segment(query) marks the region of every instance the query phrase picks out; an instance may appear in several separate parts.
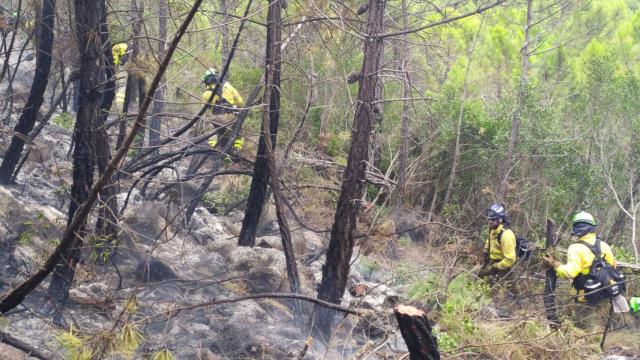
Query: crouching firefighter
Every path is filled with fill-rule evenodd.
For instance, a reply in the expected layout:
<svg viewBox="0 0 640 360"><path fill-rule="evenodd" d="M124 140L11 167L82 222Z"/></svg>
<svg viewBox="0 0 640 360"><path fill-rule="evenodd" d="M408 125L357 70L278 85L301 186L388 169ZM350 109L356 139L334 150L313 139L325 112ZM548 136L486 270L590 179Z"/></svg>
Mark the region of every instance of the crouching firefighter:
<svg viewBox="0 0 640 360"><path fill-rule="evenodd" d="M484 249L483 253L484 265L477 275L482 278L486 277L501 278L508 274L513 268L517 260L516 251L516 237L513 231L507 227L510 222L503 204L495 203L488 208L486 212L489 230L489 234L484 244Z"/></svg>
<svg viewBox="0 0 640 360"><path fill-rule="evenodd" d="M209 68L202 78L202 82L206 85L206 90L202 95L202 101L210 106L213 115L221 123L227 123L233 120L234 115L237 111L238 107L244 106L244 100L239 93L229 82L225 81L221 84L214 68ZM227 141L230 134L229 128L225 130L222 134L212 136L208 141L208 144L212 149L216 147L220 141ZM234 140L232 150L239 153L242 149L244 144L244 137L240 133ZM213 91L219 83L217 94L213 95Z"/></svg>
<svg viewBox="0 0 640 360"><path fill-rule="evenodd" d="M610 299L620 296L626 289L624 275L616 267L616 260L609 245L596 236L596 222L593 216L586 212L582 211L574 215L572 222L572 230L571 235L577 236L578 241L570 245L567 251L567 261L564 265L550 254L545 254L542 259L547 265L554 269L558 276L562 278L573 279L573 286L577 292L576 302L581 303L595 305L604 299Z"/></svg>

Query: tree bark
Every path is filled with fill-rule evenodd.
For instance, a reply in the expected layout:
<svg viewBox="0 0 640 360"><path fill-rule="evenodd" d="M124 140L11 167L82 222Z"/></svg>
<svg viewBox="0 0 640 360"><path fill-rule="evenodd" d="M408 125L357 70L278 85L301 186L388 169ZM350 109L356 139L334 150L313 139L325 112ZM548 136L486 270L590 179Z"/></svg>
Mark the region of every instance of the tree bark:
<svg viewBox="0 0 640 360"><path fill-rule="evenodd" d="M279 185L279 181L270 131L270 122L274 119L278 122L280 106L280 79L282 19L281 14L281 0L270 0L267 18L267 39L265 85L265 92L264 96L268 103L263 107L262 118L262 126L264 133L262 137L265 141L265 152L277 216L286 262L288 277L292 293L300 293L300 282L288 223L284 213L283 201ZM294 311L298 316L300 312L299 302L294 300Z"/></svg>
<svg viewBox="0 0 640 360"><path fill-rule="evenodd" d="M394 313L398 322L400 331L407 346L411 360L439 360L440 356L437 345L437 338L432 333L430 322L423 311L411 306L399 305L394 308Z"/></svg>
<svg viewBox="0 0 640 360"><path fill-rule="evenodd" d="M340 196L338 200L330 241L323 270L323 275L318 292L319 299L339 304L346 288L354 242L354 231L356 227L356 214L359 208L365 177L369 145L373 122L376 118L375 96L383 44L383 38L377 36L383 32L383 21L385 9L385 0L370 0L368 12L367 33L364 43L364 54L363 63L359 79L359 89L355 114L351 144L346 168L344 172ZM314 329L317 335L321 336L325 341L329 338L335 313L325 308L316 307L314 317Z"/></svg>
<svg viewBox="0 0 640 360"><path fill-rule="evenodd" d="M244 246L254 246L259 221L265 204L267 200L267 190L270 179L270 175L268 169L268 161L266 155L266 148L265 135L270 134L272 147L275 151L277 134L279 122L279 96L278 92L271 92L271 98L268 100L271 106L269 110L269 129L264 129L265 121L262 125L258 149L254 166L252 181L246 209L239 238L239 245ZM280 74L281 64L278 62L271 64L267 54L267 68L272 67L274 76L269 83L275 88L280 89ZM272 32L268 32L267 37L267 43L275 43L280 47L281 37L281 33ZM279 0L270 0L269 12L273 6L281 6ZM267 70L266 79L269 76Z"/></svg>
<svg viewBox="0 0 640 360"><path fill-rule="evenodd" d="M87 200L92 186L95 167L95 154L96 124L100 121L102 102L102 95L100 86L103 82L104 78L102 55L102 39L94 35L99 33L103 16L100 2L93 0L74 0L77 42L80 55L80 82L78 112L76 118L74 133L75 146L73 156L73 182L71 190L71 200L68 213L68 226L72 223L75 213L79 206ZM80 250L83 244L84 224L81 224L68 250L60 254L48 289L48 293L56 304L64 305L75 274L75 268L80 256Z"/></svg>
<svg viewBox="0 0 640 360"><path fill-rule="evenodd" d="M468 87L468 79L474 51L482 29L482 22L468 51L467 58L467 64L464 77L459 109L458 118L456 129L456 136L453 157L451 163L451 167L448 185L441 206L441 210L444 210L447 205L454 186L457 168L460 160L461 146L460 142L462 134L462 126L464 118L465 105Z"/></svg>
<svg viewBox="0 0 640 360"><path fill-rule="evenodd" d="M401 118L401 138L399 160L398 178L399 200L399 205L404 205L406 198L406 192L408 157L408 145L410 120L409 111L409 100L411 96L411 89L409 80L408 65L411 59L409 50L408 37L408 33L402 36L402 50L403 56L401 70L404 75L403 92L403 106ZM408 9L407 0L402 0L402 20L404 29L408 29Z"/></svg>
<svg viewBox="0 0 640 360"><path fill-rule="evenodd" d="M24 145L24 139L33 129L41 106L44 100L44 94L46 90L51 66L51 57L54 35L54 25L56 0L44 0L42 4L42 16L39 28L39 37L35 75L27 102L23 111L13 131L17 134L12 137L11 143L0 166L0 183L5 185L9 183L20 158Z"/></svg>
<svg viewBox="0 0 640 360"><path fill-rule="evenodd" d="M530 32L532 24L532 19L533 13L532 4L533 0L527 0L527 8L526 23L524 29L524 42L521 50L522 58L520 79L518 87L517 102L516 108L513 115L512 126L510 132L506 155L499 171L499 182L497 192L497 200L501 202L505 201L508 192L509 182L509 177L512 164L518 136L522 113L525 106L525 100L528 90L528 81L529 59Z"/></svg>
<svg viewBox="0 0 640 360"><path fill-rule="evenodd" d="M154 148L158 146L160 142L160 132L162 116L160 114L164 112L164 104L166 93L166 84L162 83L154 95L153 114L150 121L149 138L149 147L153 148L153 153L156 154L159 152L159 148ZM168 8L168 4L167 0L159 0L158 3L159 30L158 51L161 58L166 51L167 24Z"/></svg>
<svg viewBox="0 0 640 360"><path fill-rule="evenodd" d="M105 125L115 97L116 86L115 73L115 66L111 52L111 42L109 36L109 31L106 19L106 4L105 0L101 0L100 5L102 8L101 30L100 34L104 50L103 57L105 61L105 66L104 70L106 81L106 87L103 95L101 107L101 112L98 123L96 137L96 162L99 174L103 174L112 155L108 136ZM117 240L118 225L117 210L117 188L115 183L115 179L111 178L100 193L99 197L98 212L98 218L96 224L96 232L101 240L98 246L107 246L115 244ZM105 248L97 249L101 251Z"/></svg>
<svg viewBox="0 0 640 360"><path fill-rule="evenodd" d="M137 93L139 96L140 88L140 79L129 70L128 72L122 111L124 118L120 125L115 148L120 149L125 137L127 126L126 116L128 113L131 102ZM142 26L143 8L136 3L136 0L131 0L131 10L135 15L135 19L132 19L133 27L133 39L130 50L131 54L129 60L129 67L132 67L137 60L139 55L139 38ZM140 129L143 137L144 135L144 129ZM139 142L138 140L134 146L139 146ZM139 98L140 104L143 100Z"/></svg>

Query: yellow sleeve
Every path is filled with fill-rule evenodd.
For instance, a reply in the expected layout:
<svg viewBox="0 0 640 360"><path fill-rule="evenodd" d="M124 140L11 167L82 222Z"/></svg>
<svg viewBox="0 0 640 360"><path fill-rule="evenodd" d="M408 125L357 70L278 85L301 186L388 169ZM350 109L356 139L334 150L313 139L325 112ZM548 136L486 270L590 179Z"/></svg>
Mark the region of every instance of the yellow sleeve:
<svg viewBox="0 0 640 360"><path fill-rule="evenodd" d="M484 250L485 252L489 252L489 244L490 240L488 236L484 243Z"/></svg>
<svg viewBox="0 0 640 360"><path fill-rule="evenodd" d="M565 278L573 279L579 274L582 269L582 259L581 252L582 248L587 249L585 250L590 251L588 248L579 244L573 244L568 248L567 255L567 263L559 266L555 269L558 276Z"/></svg>
<svg viewBox="0 0 640 360"><path fill-rule="evenodd" d="M237 90L230 84L229 83L225 83L223 91L224 90L227 94L224 96L231 105L235 105L239 107L245 106L244 105L244 100ZM233 100L231 101L228 100Z"/></svg>
<svg viewBox="0 0 640 360"><path fill-rule="evenodd" d="M212 93L212 91L210 90L206 90L202 95L202 102L207 104ZM211 99L211 104L215 104L216 102L217 96L214 96L212 100Z"/></svg>
<svg viewBox="0 0 640 360"><path fill-rule="evenodd" d="M113 46L112 49L112 54L113 60L115 65L119 65L119 61L120 55L117 46Z"/></svg>
<svg viewBox="0 0 640 360"><path fill-rule="evenodd" d="M499 270L505 270L511 268L515 264L516 260L516 239L513 231L509 230L505 230L502 234L500 241L501 246L501 250L504 257L501 261L495 264L494 267Z"/></svg>

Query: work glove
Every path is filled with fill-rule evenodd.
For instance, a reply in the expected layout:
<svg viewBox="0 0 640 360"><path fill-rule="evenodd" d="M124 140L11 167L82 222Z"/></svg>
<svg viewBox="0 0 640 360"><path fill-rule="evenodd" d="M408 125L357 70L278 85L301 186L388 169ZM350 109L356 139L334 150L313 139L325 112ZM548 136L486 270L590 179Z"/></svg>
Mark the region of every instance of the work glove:
<svg viewBox="0 0 640 360"><path fill-rule="evenodd" d="M481 268L477 276L481 278L489 276L494 274L497 270L491 265L486 265Z"/></svg>
<svg viewBox="0 0 640 360"><path fill-rule="evenodd" d="M549 267L555 270L557 267L561 265L561 262L554 258L553 255L546 253L548 254L544 254L542 258L543 262Z"/></svg>

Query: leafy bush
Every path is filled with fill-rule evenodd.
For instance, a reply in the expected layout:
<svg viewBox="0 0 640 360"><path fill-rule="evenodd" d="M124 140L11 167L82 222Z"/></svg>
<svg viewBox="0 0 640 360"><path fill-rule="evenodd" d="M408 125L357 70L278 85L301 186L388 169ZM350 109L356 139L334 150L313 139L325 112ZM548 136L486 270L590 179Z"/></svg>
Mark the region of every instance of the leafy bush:
<svg viewBox="0 0 640 360"><path fill-rule="evenodd" d="M53 124L66 129L70 129L73 128L75 121L73 117L68 113L65 112L58 115L54 116L52 120Z"/></svg>

